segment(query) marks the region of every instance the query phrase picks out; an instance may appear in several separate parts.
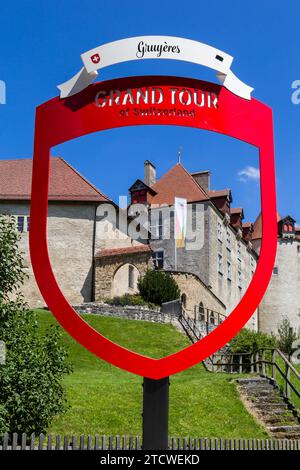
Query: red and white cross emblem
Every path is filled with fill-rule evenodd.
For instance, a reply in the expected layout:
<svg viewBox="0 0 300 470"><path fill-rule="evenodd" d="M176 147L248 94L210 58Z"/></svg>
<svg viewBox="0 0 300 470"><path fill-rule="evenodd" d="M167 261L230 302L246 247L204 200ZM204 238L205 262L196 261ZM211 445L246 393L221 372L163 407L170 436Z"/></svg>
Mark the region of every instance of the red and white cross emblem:
<svg viewBox="0 0 300 470"><path fill-rule="evenodd" d="M97 53L95 54L90 57L92 61L92 62L96 64L100 62L100 55Z"/></svg>

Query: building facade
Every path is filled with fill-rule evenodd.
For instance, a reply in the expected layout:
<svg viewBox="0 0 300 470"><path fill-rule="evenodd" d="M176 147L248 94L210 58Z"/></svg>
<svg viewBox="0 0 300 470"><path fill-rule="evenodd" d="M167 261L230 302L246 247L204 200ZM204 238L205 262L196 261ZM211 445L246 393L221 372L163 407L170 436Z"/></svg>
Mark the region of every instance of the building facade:
<svg viewBox="0 0 300 470"><path fill-rule="evenodd" d="M216 297L225 308L226 315L230 313L238 303L244 294L251 280L256 268L258 257L252 246L251 239L252 224L243 224L243 208L232 208L232 193L229 189L217 190L210 190L210 171L203 171L190 174L179 162L157 181L154 164L146 160L145 165L144 182L137 180L130 189L131 204L146 204L149 209L149 224L151 236L150 245L153 251L152 257L155 266L166 271L176 271L189 273L198 277L211 295ZM187 233L184 247L176 248L176 241L174 236L175 226L175 213L174 204L175 198L184 198L187 203ZM257 329L257 311L248 323L248 327ZM191 316L196 304L188 309Z"/></svg>
<svg viewBox="0 0 300 470"><path fill-rule="evenodd" d="M111 213L118 213L118 209L111 200L89 182L64 160L54 157L50 159L51 164L47 228L49 255L54 274L63 293L71 304L93 301L101 290L96 281L103 282L103 274L112 274L112 278L106 287L105 296L110 297L116 292L116 285L123 286L127 285L127 291L136 293L138 276L143 274L148 267L151 254L148 247L135 255L135 263L131 264L132 258L121 256L112 262L113 270L109 269L107 253L113 246L122 247L123 251L130 250L133 245L142 245L137 241L133 241L128 235L117 228L113 220L107 219L103 222L103 213L109 208ZM30 260L29 245L30 217L30 203L32 159L0 160L0 213L13 217L20 235L20 247L23 254L25 271L28 277L21 289L29 306L40 307L46 305L36 284ZM121 288L117 293L123 292Z"/></svg>
<svg viewBox="0 0 300 470"><path fill-rule="evenodd" d="M259 330L268 333L277 334L278 328L284 319L288 318L291 326L296 333L300 333L300 227L295 226L295 220L290 216L282 217L278 214L277 218L278 232L277 252L275 264L271 280L267 290L259 308ZM253 244L259 255L262 240L261 219L260 215L254 223Z"/></svg>
<svg viewBox="0 0 300 470"><path fill-rule="evenodd" d="M49 253L54 274L63 293L71 304L102 300L127 293L134 294L138 292L138 280L149 269L163 269L173 277L179 286L183 308L190 317L200 318L205 310L211 323L230 314L245 293L257 266L262 238L261 216L253 223L244 221L243 209L232 205L232 195L230 189L212 190L210 186L210 171L189 173L179 162L158 180L155 166L147 160L144 166L144 180L138 180L129 188L130 202L128 209L122 210L64 160L52 156L50 180L47 229ZM289 318L292 327L298 332L300 325L300 231L291 215L283 218L278 213L278 247L276 261L271 281L258 310L247 324L249 328L275 334L284 317ZM35 281L30 261L28 241L30 228L30 199L32 159L0 160L0 213L14 217L17 230L21 233L20 245L24 258L24 266L28 276L23 287L24 298L33 307L45 306ZM175 230L175 197L186 201L186 230L184 246L176 246Z"/></svg>

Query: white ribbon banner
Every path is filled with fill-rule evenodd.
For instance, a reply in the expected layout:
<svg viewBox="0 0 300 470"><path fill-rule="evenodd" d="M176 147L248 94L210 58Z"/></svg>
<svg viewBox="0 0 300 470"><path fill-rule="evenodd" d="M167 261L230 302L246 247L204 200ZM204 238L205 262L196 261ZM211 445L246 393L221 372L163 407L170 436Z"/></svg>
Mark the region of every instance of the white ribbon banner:
<svg viewBox="0 0 300 470"><path fill-rule="evenodd" d="M224 86L233 93L243 98L250 100L253 89L237 78L230 69L233 59L233 57L213 47L194 40L169 36L141 36L120 40L105 44L82 54L81 57L84 66L76 75L69 80L58 86L61 98L65 98L73 95L81 91L93 82L98 74L97 70L116 64L128 61L148 59L172 59L190 62L200 65L206 66L217 71L217 77Z"/></svg>

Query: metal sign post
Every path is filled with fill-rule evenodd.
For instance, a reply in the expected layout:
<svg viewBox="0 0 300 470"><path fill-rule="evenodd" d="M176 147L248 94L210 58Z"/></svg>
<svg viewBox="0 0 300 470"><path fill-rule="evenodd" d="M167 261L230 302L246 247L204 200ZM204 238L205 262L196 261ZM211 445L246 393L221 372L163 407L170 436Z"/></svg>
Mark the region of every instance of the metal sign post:
<svg viewBox="0 0 300 470"><path fill-rule="evenodd" d="M142 444L143 450L164 450L168 449L168 418L169 396L169 377L158 380L144 378L143 387L143 442Z"/></svg>

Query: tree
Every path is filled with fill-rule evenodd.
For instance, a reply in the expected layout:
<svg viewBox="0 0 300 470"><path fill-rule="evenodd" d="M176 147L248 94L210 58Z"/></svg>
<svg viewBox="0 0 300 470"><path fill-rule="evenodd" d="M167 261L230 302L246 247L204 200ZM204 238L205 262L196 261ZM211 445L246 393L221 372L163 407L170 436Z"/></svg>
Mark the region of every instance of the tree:
<svg viewBox="0 0 300 470"><path fill-rule="evenodd" d="M62 412L66 409L66 396L61 381L64 374L70 373L71 369L67 350L61 345L59 327L52 327L42 336L39 332L36 316L28 307L18 290L25 278L22 262L22 255L18 246L18 237L14 221L7 217L0 216L0 339L6 343L6 360L4 365L0 365L0 431L36 433L44 432L55 415Z"/></svg>
<svg viewBox="0 0 300 470"><path fill-rule="evenodd" d="M297 335L293 328L292 328L289 320L286 316L280 325L279 324L278 331L278 346L280 350L284 353L288 355L292 354L293 350L292 343L297 339Z"/></svg>
<svg viewBox="0 0 300 470"><path fill-rule="evenodd" d="M156 270L148 270L144 276L144 277L139 280L138 285L139 290L140 294L145 301L153 303L157 305L161 305L162 303L178 299L180 296L180 291L175 281L171 276L164 272Z"/></svg>
<svg viewBox="0 0 300 470"><path fill-rule="evenodd" d="M277 344L275 336L260 332L253 331L246 328L242 328L239 332L229 343L230 347L230 351L233 353L246 353L255 354L259 349L268 348L275 348Z"/></svg>

